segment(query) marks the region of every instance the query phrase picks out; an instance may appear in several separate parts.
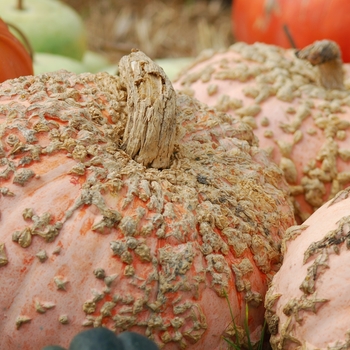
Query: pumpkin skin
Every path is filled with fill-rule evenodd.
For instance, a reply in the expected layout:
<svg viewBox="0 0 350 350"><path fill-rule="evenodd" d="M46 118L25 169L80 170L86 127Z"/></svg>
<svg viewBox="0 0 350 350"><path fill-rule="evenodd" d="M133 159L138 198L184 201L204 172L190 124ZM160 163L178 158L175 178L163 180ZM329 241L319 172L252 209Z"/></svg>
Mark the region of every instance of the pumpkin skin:
<svg viewBox="0 0 350 350"><path fill-rule="evenodd" d="M0 86L0 122L3 126L2 141L3 158L1 171L0 272L1 327L0 349L7 350L18 348L25 350L56 344L67 347L67 342L86 327L105 326L118 334L125 330L136 331L147 336L164 349L220 349L225 343L221 336L234 331L225 295L229 298L237 327L242 329L246 302L250 307L249 325L253 342L259 339L264 317L263 299L269 282L280 265L280 243L285 230L295 223L287 186L282 173L257 146L257 140L247 124L215 111L183 94L176 95L176 102L167 101L167 109L175 102L172 119L176 118L175 150L168 168L158 169L143 165L129 156L120 145L131 124L130 118L139 114L126 112L135 106L127 86L140 88L143 102L158 106L165 93L146 95L156 87L155 80L170 83L160 68L127 83L134 72L142 71L150 64L146 58L130 62L130 70L119 69L122 78L102 73L77 75L63 71L8 81ZM131 139L137 139L138 133L131 134Z"/></svg>
<svg viewBox="0 0 350 350"><path fill-rule="evenodd" d="M23 75L33 75L33 66L31 58L27 51L20 42L8 29L7 25L0 19L0 82L10 79L16 78Z"/></svg>
<svg viewBox="0 0 350 350"><path fill-rule="evenodd" d="M265 302L267 310L266 315L269 328L272 334L271 343L273 349L344 349L349 347L349 327L350 317L349 313L350 299L348 288L349 274L349 259L350 255L349 246L350 216L349 207L350 201L349 188L338 193L334 199L326 203L301 225L292 227L287 231L286 238L283 243L284 251L284 258L282 266L278 273L274 276L272 284L267 293Z"/></svg>
<svg viewBox="0 0 350 350"><path fill-rule="evenodd" d="M254 44L236 43L229 48L220 52L208 51L199 56L194 64L182 72L173 86L178 90L186 93L222 111L230 113L233 117L242 119L250 124L259 140L259 145L271 155L271 159L283 169L291 190L295 206L296 218L300 224L315 210L350 183L348 167L350 112L349 104L350 96L347 83L344 90L327 90L317 85L318 71L307 62L296 58L293 50L285 50L276 46L259 43Z"/></svg>
<svg viewBox="0 0 350 350"><path fill-rule="evenodd" d="M328 39L337 42L341 48L344 62L350 62L350 49L348 43L348 39L350 31L347 24L350 20L350 3L346 0L297 0L293 1L285 0L254 0L250 1L240 0L234 0L232 7L232 19L233 33L237 41L243 41L250 44L257 42L272 44L286 48L291 48L291 44L282 26L287 25L295 43L296 47L301 48L307 46L317 40Z"/></svg>

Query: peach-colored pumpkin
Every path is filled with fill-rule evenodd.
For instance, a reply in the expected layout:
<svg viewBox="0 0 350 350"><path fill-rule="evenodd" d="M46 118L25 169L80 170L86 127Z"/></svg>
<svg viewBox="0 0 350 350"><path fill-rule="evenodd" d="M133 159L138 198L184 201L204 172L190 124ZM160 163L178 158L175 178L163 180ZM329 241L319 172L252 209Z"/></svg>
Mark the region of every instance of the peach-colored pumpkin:
<svg viewBox="0 0 350 350"><path fill-rule="evenodd" d="M145 334L165 349L221 349L224 344L223 335L234 331L225 295L229 298L237 327L242 327L247 302L250 308L249 325L253 341L258 340L264 319L263 299L269 282L281 264L280 243L286 229L295 223L292 206L288 198L288 187L280 170L257 146L257 140L247 124L215 111L185 95L176 95L162 70L154 67L144 55L138 58L131 53L126 70L120 69L121 78L102 73L77 75L63 71L8 81L0 86L1 163L0 232L0 349L5 350L33 350L52 343L66 346L76 333L87 327L103 325L118 332L128 329ZM133 118L146 115L157 124L162 117L162 107L176 123L176 134L168 168L158 169L140 164L140 152L131 158L124 142L140 138L138 133L127 133L133 128ZM139 89L143 109L134 103L132 88Z"/></svg>
<svg viewBox="0 0 350 350"><path fill-rule="evenodd" d="M350 295L349 291L350 273L349 265L350 255L350 196L350 187L337 194L335 198L325 204L307 219L303 225L291 227L287 232L283 245L284 249L284 260L281 268L278 273L274 276L272 284L268 291L265 302L267 310L266 315L271 333L272 350L283 349L287 350L296 349L320 350L333 349L348 349L350 345L349 331L350 317Z"/></svg>
<svg viewBox="0 0 350 350"><path fill-rule="evenodd" d="M250 123L260 142L260 147L267 150L275 162L284 170L295 202L296 215L300 223L304 221L312 212L350 183L349 161L350 157L349 129L350 125L350 84L346 78L344 90L326 89L318 85L318 68L313 66L307 61L296 58L293 50L288 50L260 43L252 44L236 43L228 49L217 52L209 50L200 55L192 66L181 73L174 85L177 90L183 91L199 100ZM332 87L332 72L327 73L328 82Z"/></svg>

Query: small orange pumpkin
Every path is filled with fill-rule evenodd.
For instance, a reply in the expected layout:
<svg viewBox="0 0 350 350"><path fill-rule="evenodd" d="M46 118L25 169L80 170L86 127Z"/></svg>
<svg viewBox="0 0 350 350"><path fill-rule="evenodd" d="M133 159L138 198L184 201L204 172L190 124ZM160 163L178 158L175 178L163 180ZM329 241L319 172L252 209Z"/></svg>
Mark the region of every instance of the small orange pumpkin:
<svg viewBox="0 0 350 350"><path fill-rule="evenodd" d="M26 75L33 75L33 65L32 60L29 53L23 46L19 40L9 31L7 26L4 21L0 19L0 83L8 79L11 79Z"/></svg>
<svg viewBox="0 0 350 350"><path fill-rule="evenodd" d="M284 26L287 26L296 46L299 48L307 46L317 40L327 39L335 41L340 47L343 54L343 58L344 62L350 62L350 48L348 44L350 32L349 24L350 18L350 2L346 0L248 0L233 0L232 11L232 17L233 33L237 41L243 41L250 44L257 42L261 42L287 48L291 48L291 43L284 30Z"/></svg>

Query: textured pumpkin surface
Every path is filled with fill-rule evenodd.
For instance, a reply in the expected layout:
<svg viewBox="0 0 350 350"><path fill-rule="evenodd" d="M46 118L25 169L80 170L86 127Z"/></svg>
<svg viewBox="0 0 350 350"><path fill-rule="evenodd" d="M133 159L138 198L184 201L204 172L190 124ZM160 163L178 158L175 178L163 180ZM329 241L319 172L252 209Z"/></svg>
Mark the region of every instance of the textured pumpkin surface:
<svg viewBox="0 0 350 350"><path fill-rule="evenodd" d="M350 315L349 311L350 303L349 285L350 277L349 267L350 251L350 199L349 194L350 188L338 193L335 198L324 205L311 216L303 225L291 227L288 231L283 245L286 250L282 267L273 279L273 283L266 296L267 319L272 336L271 341L272 349L350 349L349 331Z"/></svg>
<svg viewBox="0 0 350 350"><path fill-rule="evenodd" d="M257 146L257 140L246 123L211 109L185 95L172 95L167 78L157 69L132 80L133 72L142 72L148 61L131 59L130 72L120 69L123 79L103 73L75 75L64 71L9 81L0 86L1 153L0 288L0 346L1 350L36 349L49 344L67 345L74 335L85 328L102 325L119 332L128 329L145 334L167 349L218 349L226 346L221 336L234 331L225 295L229 298L238 328L243 325L246 301L250 307L249 327L254 341L259 337L264 316L263 299L269 282L281 264L280 243L286 229L295 223L291 204L288 199L288 187L280 170ZM175 107L170 119L176 120L176 134L169 167L160 170L140 164L140 153L133 159L124 151L125 135L133 141L140 135L132 132L132 119L136 116L159 119L165 90L152 93L160 80L169 93L167 108ZM132 87L140 88L143 109L133 102Z"/></svg>
<svg viewBox="0 0 350 350"><path fill-rule="evenodd" d="M220 52L205 51L191 67L181 74L174 87L200 100L250 124L258 138L260 147L267 151L284 172L295 201L296 215L301 223L313 212L350 182L349 164L350 150L348 139L350 123L350 94L346 80L344 90L327 90L317 85L321 79L316 68L307 62L296 58L293 51L259 43L251 45L236 43L227 50ZM329 85L334 82L330 78Z"/></svg>

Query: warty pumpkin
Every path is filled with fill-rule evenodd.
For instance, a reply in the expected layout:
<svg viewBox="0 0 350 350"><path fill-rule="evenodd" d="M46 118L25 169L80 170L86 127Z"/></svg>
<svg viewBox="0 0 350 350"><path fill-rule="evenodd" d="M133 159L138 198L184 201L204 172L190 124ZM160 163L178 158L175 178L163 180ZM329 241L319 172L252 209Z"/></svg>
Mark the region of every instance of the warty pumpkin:
<svg viewBox="0 0 350 350"><path fill-rule="evenodd" d="M210 50L199 56L193 65L181 73L174 85L175 89L182 91L214 107L250 124L258 138L260 147L267 151L284 172L289 185L294 202L297 220L301 223L316 209L350 183L349 161L350 157L349 132L350 122L350 97L348 76L344 71L338 46L334 42L325 40L315 43L297 52L299 58L295 57L295 51L260 43L249 45L241 42L233 45L228 49L217 52Z"/></svg>
<svg viewBox="0 0 350 350"><path fill-rule="evenodd" d="M222 336L234 330L225 294L229 299L238 329L242 329L246 303L250 308L249 326L253 342L259 338L264 318L263 299L269 282L280 265L280 243L286 229L295 223L292 206L288 198L288 187L280 170L257 146L257 140L248 124L216 111L183 94L177 94L162 70L141 52L136 51L120 60L120 78L103 73L77 75L63 71L15 79L0 85L1 156L0 288L0 349L5 350L33 350L52 343L66 347L70 339L85 327L105 326L119 333L126 329L146 335L164 349L220 349L225 343Z"/></svg>
<svg viewBox="0 0 350 350"><path fill-rule="evenodd" d="M333 199L326 203L305 221L303 225L295 226L288 229L282 245L284 257L282 267L275 276L266 296L266 317L272 337L270 341L273 349L306 349L310 350L319 349L348 349L350 345L349 325L350 321L349 309L350 305L349 283L350 275L349 271L350 245L350 196L350 187L336 194Z"/></svg>

